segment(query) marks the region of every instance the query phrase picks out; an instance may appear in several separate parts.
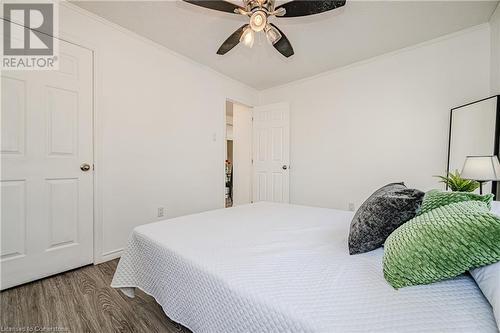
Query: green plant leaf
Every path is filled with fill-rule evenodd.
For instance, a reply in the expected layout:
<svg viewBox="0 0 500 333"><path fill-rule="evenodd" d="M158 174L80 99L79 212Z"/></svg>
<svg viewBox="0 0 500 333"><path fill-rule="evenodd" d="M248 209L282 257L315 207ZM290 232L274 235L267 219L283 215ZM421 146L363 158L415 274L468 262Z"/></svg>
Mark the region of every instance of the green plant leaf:
<svg viewBox="0 0 500 333"><path fill-rule="evenodd" d="M441 175L433 176L440 179L439 183L443 183L447 185L447 187L453 191L464 192L472 192L476 190L479 186L478 182L473 180L462 178L456 169L455 172L451 172L446 176L439 176Z"/></svg>

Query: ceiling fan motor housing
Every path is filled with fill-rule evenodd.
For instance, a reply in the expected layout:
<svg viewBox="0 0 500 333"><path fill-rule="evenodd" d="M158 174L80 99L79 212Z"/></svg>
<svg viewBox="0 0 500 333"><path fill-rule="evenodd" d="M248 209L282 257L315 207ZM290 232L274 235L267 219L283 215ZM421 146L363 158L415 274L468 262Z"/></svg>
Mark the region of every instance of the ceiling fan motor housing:
<svg viewBox="0 0 500 333"><path fill-rule="evenodd" d="M267 12L266 14L273 11L273 8L274 0L246 0L245 3L246 3L247 11L252 12L256 11L257 10L263 10Z"/></svg>
<svg viewBox="0 0 500 333"><path fill-rule="evenodd" d="M257 31L255 32L261 31L266 27L267 23L267 15L264 11L260 10L254 11L250 18L250 25L252 29L252 30Z"/></svg>

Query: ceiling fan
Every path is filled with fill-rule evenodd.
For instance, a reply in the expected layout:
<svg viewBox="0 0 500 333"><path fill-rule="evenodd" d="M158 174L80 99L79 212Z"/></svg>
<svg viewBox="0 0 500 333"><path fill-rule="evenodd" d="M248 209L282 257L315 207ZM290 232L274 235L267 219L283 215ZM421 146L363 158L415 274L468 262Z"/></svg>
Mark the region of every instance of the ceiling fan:
<svg viewBox="0 0 500 333"><path fill-rule="evenodd" d="M284 56L288 58L294 54L293 48L290 42L283 32L275 25L269 22L269 17L274 16L280 18L298 17L316 14L332 10L345 5L346 0L335 1L333 0L294 0L275 7L275 0L243 0L243 7L227 1L221 0L183 0L189 3L199 6L215 10L247 16L250 20L248 24L243 25L227 38L216 53L223 56L240 42L249 47L253 46L255 33L263 31L271 45Z"/></svg>

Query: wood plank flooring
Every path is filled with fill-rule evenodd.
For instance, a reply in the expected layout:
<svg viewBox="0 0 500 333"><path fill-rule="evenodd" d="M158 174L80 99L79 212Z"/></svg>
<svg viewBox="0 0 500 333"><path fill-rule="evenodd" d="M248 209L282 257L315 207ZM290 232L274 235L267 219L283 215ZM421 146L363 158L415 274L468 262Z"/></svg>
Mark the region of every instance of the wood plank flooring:
<svg viewBox="0 0 500 333"><path fill-rule="evenodd" d="M0 293L0 332L23 328L29 332L30 327L34 332L37 328L46 328L45 332L97 332L101 333L114 332L149 332L186 333L191 332L186 328L171 321L152 297L136 289L135 299L130 299L117 290L110 287L111 280L117 265L118 261L114 260L95 266L91 265L6 290Z"/></svg>

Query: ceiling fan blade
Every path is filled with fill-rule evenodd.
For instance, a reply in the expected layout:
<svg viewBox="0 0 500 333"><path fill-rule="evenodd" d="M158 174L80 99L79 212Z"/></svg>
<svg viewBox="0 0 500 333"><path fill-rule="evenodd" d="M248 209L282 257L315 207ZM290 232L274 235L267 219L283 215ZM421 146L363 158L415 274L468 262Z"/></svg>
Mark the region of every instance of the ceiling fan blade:
<svg viewBox="0 0 500 333"><path fill-rule="evenodd" d="M279 17L297 17L317 14L335 9L344 6L347 0L338 1L332 0L295 0L276 7L276 10L282 8L286 9L286 13L282 16L276 16Z"/></svg>
<svg viewBox="0 0 500 333"><path fill-rule="evenodd" d="M294 51L292 46L290 42L283 32L277 27L274 24L270 23L270 25L271 25L279 31L281 35L281 38L272 46L276 49L284 56L288 58L294 54Z"/></svg>
<svg viewBox="0 0 500 333"><path fill-rule="evenodd" d="M237 5L227 1L221 0L184 0L185 2L206 8L235 14L235 9L243 9L243 8Z"/></svg>
<svg viewBox="0 0 500 333"><path fill-rule="evenodd" d="M222 55L226 54L229 51L237 45L240 41L240 39L244 31L244 30L248 25L249 24L245 24L238 29L226 39L220 47L217 52L217 54Z"/></svg>

